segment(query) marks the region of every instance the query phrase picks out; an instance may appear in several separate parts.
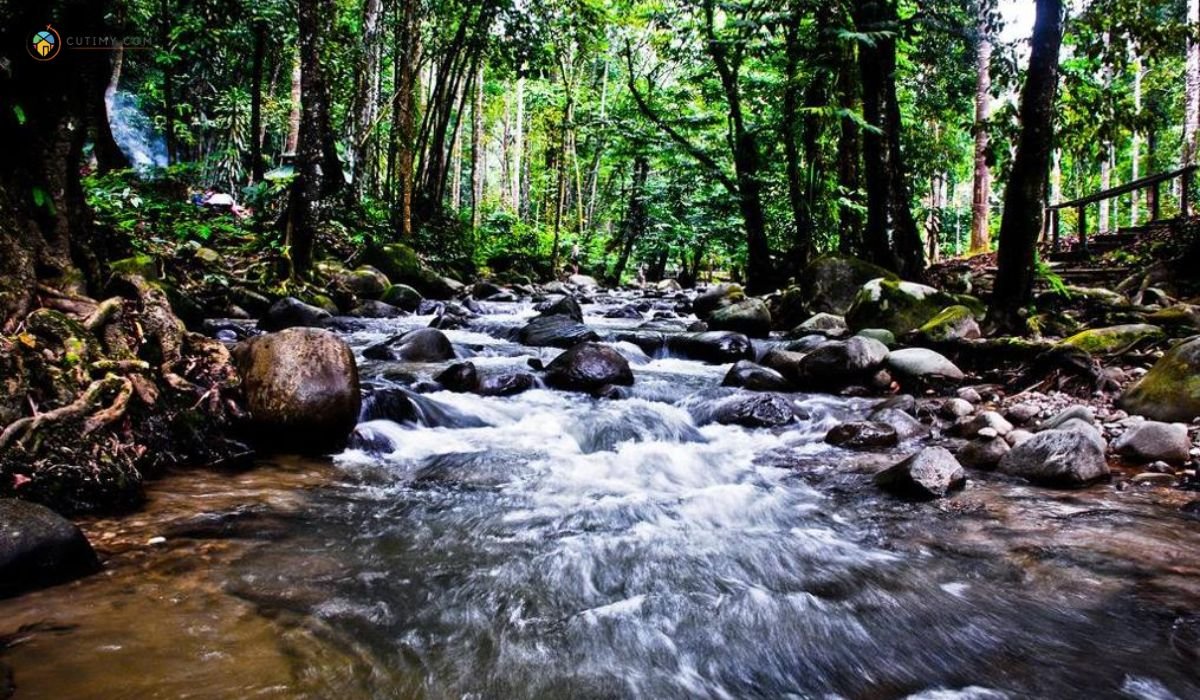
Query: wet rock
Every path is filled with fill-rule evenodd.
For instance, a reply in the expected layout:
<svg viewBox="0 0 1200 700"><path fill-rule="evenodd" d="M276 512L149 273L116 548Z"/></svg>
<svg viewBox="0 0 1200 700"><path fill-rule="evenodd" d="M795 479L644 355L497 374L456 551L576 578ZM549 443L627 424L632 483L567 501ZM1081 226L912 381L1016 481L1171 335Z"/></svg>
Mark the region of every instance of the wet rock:
<svg viewBox="0 0 1200 700"><path fill-rule="evenodd" d="M637 308L632 305L627 304L617 308L611 309L604 313L605 318L616 319L621 319L642 320L642 315Z"/></svg>
<svg viewBox="0 0 1200 700"><path fill-rule="evenodd" d="M770 393L738 394L724 400L718 405L713 413L712 420L720 424L735 425L752 428L776 427L792 423L797 417L796 409L790 400L778 394Z"/></svg>
<svg viewBox="0 0 1200 700"><path fill-rule="evenodd" d="M1181 464L1187 462L1192 445L1185 425L1177 423L1166 423L1154 421L1143 421L1135 424L1127 429L1113 444L1114 450L1127 460L1137 463L1146 463L1160 460L1172 464Z"/></svg>
<svg viewBox="0 0 1200 700"><path fill-rule="evenodd" d="M684 291L682 285L675 279L668 278L660 281L654 287L659 291L665 293L676 293Z"/></svg>
<svg viewBox="0 0 1200 700"><path fill-rule="evenodd" d="M366 348L363 352L364 358L376 360L404 362L440 362L455 359L456 355L452 345L444 333L438 330L426 328L411 331L391 338L381 343Z"/></svg>
<svg viewBox="0 0 1200 700"><path fill-rule="evenodd" d="M452 365L434 377L435 381L442 385L446 389L454 392L465 393L475 391L479 383L479 376L475 365L470 362L460 362Z"/></svg>
<svg viewBox="0 0 1200 700"><path fill-rule="evenodd" d="M594 289L600 286L597 280L591 276L580 274L574 274L569 277L567 281L569 285L585 289Z"/></svg>
<svg viewBox="0 0 1200 700"><path fill-rule="evenodd" d="M399 308L407 312L412 312L416 311L423 300L422 295L416 290L410 286L403 284L393 284L386 290L381 299L384 302Z"/></svg>
<svg viewBox="0 0 1200 700"><path fill-rule="evenodd" d="M801 295L798 300L806 310L812 313L822 312L840 315L845 315L852 305L858 292L863 285L874 279L895 277L892 273L881 267L852 257L828 253L819 257L811 262L799 277L801 281Z"/></svg>
<svg viewBox="0 0 1200 700"><path fill-rule="evenodd" d="M830 341L818 347L804 356L798 363L796 381L797 385L805 389L838 389L850 383L863 381L882 367L889 353L886 347L877 341L861 337L853 337L846 341Z"/></svg>
<svg viewBox="0 0 1200 700"><path fill-rule="evenodd" d="M996 411L985 411L956 425L956 431L958 435L968 438L976 437L984 430L990 430L994 436L1005 436L1013 430L1014 426Z"/></svg>
<svg viewBox="0 0 1200 700"><path fill-rule="evenodd" d="M333 316L327 311L304 303L293 297L288 297L275 302L258 323L258 329L267 332L274 332L296 327L304 327L321 328L327 325Z"/></svg>
<svg viewBox="0 0 1200 700"><path fill-rule="evenodd" d="M608 407L598 407L587 415L583 420L572 422L566 431L579 445L581 451L586 454L616 450L621 443L631 442L704 443L708 441L689 420L687 415L672 409L665 410L658 405L637 401L624 405L618 410Z"/></svg>
<svg viewBox="0 0 1200 700"><path fill-rule="evenodd" d="M820 334L828 336L840 336L846 334L849 330L844 317L827 313L817 313L794 328L790 334L797 336L812 334Z"/></svg>
<svg viewBox="0 0 1200 700"><path fill-rule="evenodd" d="M368 300L363 302L350 311L350 315L358 318L379 319L390 319L404 316L405 312L399 308L381 301Z"/></svg>
<svg viewBox="0 0 1200 700"><path fill-rule="evenodd" d="M555 388L574 391L593 392L607 385L628 386L634 384L634 378L628 362L613 348L593 342L584 342L573 347L556 357L546 368L546 383Z"/></svg>
<svg viewBox="0 0 1200 700"><path fill-rule="evenodd" d="M769 351L762 358L761 364L765 367L777 372L787 380L789 384L799 386L802 381L801 364L805 357L805 353L786 350L776 348Z"/></svg>
<svg viewBox="0 0 1200 700"><path fill-rule="evenodd" d="M930 433L930 429L904 410L885 406L875 409L869 414L868 420L888 425L894 429L900 441L908 440L919 437L927 437Z"/></svg>
<svg viewBox="0 0 1200 700"><path fill-rule="evenodd" d="M774 370L759 365L747 360L741 360L734 365L723 379L722 386L744 388L751 391L788 391L788 382L783 376Z"/></svg>
<svg viewBox="0 0 1200 700"><path fill-rule="evenodd" d="M783 348L790 352L805 353L811 352L817 348L831 341L827 336L819 334L809 334L790 342Z"/></svg>
<svg viewBox="0 0 1200 700"><path fill-rule="evenodd" d="M471 293L475 299L486 300L511 293L507 289L493 282L487 281L480 281L473 286Z"/></svg>
<svg viewBox="0 0 1200 700"><path fill-rule="evenodd" d="M711 364L722 364L733 363L744 359L753 360L755 352L749 337L742 334L728 331L708 331L709 332L679 334L666 337L666 348L674 355Z"/></svg>
<svg viewBox="0 0 1200 700"><path fill-rule="evenodd" d="M962 465L968 468L986 470L995 469L1006 454L1010 451L1011 447L1004 437L994 437L990 439L979 439L969 442L958 451L957 458Z"/></svg>
<svg viewBox="0 0 1200 700"><path fill-rule="evenodd" d="M549 315L532 318L520 331L519 338L522 344L538 347L552 347L569 348L583 342L599 340L599 335L593 330L567 315Z"/></svg>
<svg viewBox="0 0 1200 700"><path fill-rule="evenodd" d="M30 590L59 584L92 574L100 570L100 564L94 551L78 527L45 506L17 499L0 499L0 599ZM0 678L0 695L5 681Z"/></svg>
<svg viewBox="0 0 1200 700"><path fill-rule="evenodd" d="M1070 421L1081 421L1091 426L1095 420L1095 414L1091 407L1079 405L1067 408L1045 421L1040 425L1040 429L1047 429L1058 428L1063 426Z"/></svg>
<svg viewBox="0 0 1200 700"><path fill-rule="evenodd" d="M705 291L696 297L693 303L693 311L699 319L706 320L716 310L745 300L745 295L740 285L734 284L720 284Z"/></svg>
<svg viewBox="0 0 1200 700"><path fill-rule="evenodd" d="M979 391L973 387L963 387L957 390L956 395L959 398L973 404L977 404L982 403L983 399Z"/></svg>
<svg viewBox="0 0 1200 700"><path fill-rule="evenodd" d="M976 339L981 337L982 333L972 311L967 307L960 305L954 305L946 308L918 328L916 332L919 338L925 342L937 343L948 342L963 339Z"/></svg>
<svg viewBox="0 0 1200 700"><path fill-rule="evenodd" d="M1168 422L1189 422L1200 415L1200 336L1177 344L1155 363L1149 372L1123 393L1118 402L1119 407L1132 414L1141 415L1153 420Z"/></svg>
<svg viewBox="0 0 1200 700"><path fill-rule="evenodd" d="M403 424L407 423L437 428L470 428L483 427L488 424L478 417L416 393L401 386L371 387L364 398L361 418L364 422L382 420Z"/></svg>
<svg viewBox="0 0 1200 700"><path fill-rule="evenodd" d="M538 310L541 317L563 316L571 319L579 323L583 323L583 312L579 302L573 296L565 296L555 301L544 305L539 305Z"/></svg>
<svg viewBox="0 0 1200 700"><path fill-rule="evenodd" d="M824 440L829 444L850 449L856 449L861 450L892 447L898 444L900 440L896 430L886 423L880 422L861 421L846 423L836 426L827 432Z"/></svg>
<svg viewBox="0 0 1200 700"><path fill-rule="evenodd" d="M1063 428L1053 428L1036 433L1016 446L1001 459L998 465L998 471L1023 478L1035 484L1054 487L1069 488L1085 486L1105 478L1110 474L1105 457L1105 444L1097 431L1082 421L1076 419L1063 424Z"/></svg>
<svg viewBox="0 0 1200 700"><path fill-rule="evenodd" d="M771 314L765 303L761 300L756 298L749 298L717 309L711 312L706 319L711 329L718 331L731 331L741 333L750 337L764 338L769 335L771 328Z"/></svg>
<svg viewBox="0 0 1200 700"><path fill-rule="evenodd" d="M1140 344L1151 344L1165 339L1166 335L1159 327L1147 324L1129 324L1117 326L1085 330L1060 342L1059 347L1081 350L1095 356L1105 356L1121 353Z"/></svg>
<svg viewBox="0 0 1200 700"><path fill-rule="evenodd" d="M955 297L927 286L893 279L877 279L864 284L857 294L853 304L845 316L851 329L876 328L886 329L899 336L922 326L934 318L945 308L959 304Z"/></svg>
<svg viewBox="0 0 1200 700"><path fill-rule="evenodd" d="M243 389L254 437L261 442L302 451L326 451L340 448L357 422L361 404L358 372L352 351L338 336L327 331L314 329L289 329L247 340L234 347L232 354L243 381Z"/></svg>
<svg viewBox="0 0 1200 700"><path fill-rule="evenodd" d="M961 370L948 359L939 353L925 348L908 348L891 352L887 357L887 364L890 370L904 379L914 380L926 383L952 381L961 381L965 376Z"/></svg>
<svg viewBox="0 0 1200 700"><path fill-rule="evenodd" d="M958 398L952 398L943 402L939 408L938 412L943 417L952 420L968 416L974 411L974 406L968 401Z"/></svg>
<svg viewBox="0 0 1200 700"><path fill-rule="evenodd" d="M515 395L533 389L537 385L536 378L531 374L524 372L507 373L481 376L475 390L479 395L498 397Z"/></svg>
<svg viewBox="0 0 1200 700"><path fill-rule="evenodd" d="M394 452L397 446L387 433L383 432L378 424L363 423L356 426L348 440L347 449L358 450L377 456Z"/></svg>
<svg viewBox="0 0 1200 700"><path fill-rule="evenodd" d="M857 336L869 338L879 342L890 348L896 346L896 337L891 331L884 329L876 329L868 328L860 330L856 333Z"/></svg>
<svg viewBox="0 0 1200 700"><path fill-rule="evenodd" d="M1167 487L1175 486L1177 479L1173 474L1146 472L1135 475L1131 480L1136 485Z"/></svg>
<svg viewBox="0 0 1200 700"><path fill-rule="evenodd" d="M952 491L962 488L966 482L966 475L962 466L949 451L941 447L929 447L876 475L874 481L877 486L902 497L920 500L930 500L947 496Z"/></svg>

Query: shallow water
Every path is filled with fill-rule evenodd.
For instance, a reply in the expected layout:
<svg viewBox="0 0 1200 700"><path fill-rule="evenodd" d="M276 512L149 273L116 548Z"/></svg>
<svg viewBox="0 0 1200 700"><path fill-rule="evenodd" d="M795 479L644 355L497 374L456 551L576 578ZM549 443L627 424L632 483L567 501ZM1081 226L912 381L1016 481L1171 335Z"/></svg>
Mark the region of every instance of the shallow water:
<svg viewBox="0 0 1200 700"><path fill-rule="evenodd" d="M707 407L732 391L716 388L727 369L673 358L639 359L632 399L608 402L541 388L509 399L438 393L423 398L480 419L486 426L452 429L373 422L397 447L383 456L350 450L327 461L272 459L245 473L180 472L153 484L147 509L131 518L89 521L84 528L107 560L103 575L0 603L0 637L12 633L0 662L13 668L20 698L769 697L857 698L1200 697L1200 523L1179 515L1180 493L1154 489L1119 491L1107 484L1076 492L1046 491L976 472L964 493L935 504L906 504L879 493L869 484L872 473L915 449L912 444L881 454L851 453L824 445L823 434L839 421L865 415L873 402L820 396L796 396L810 418L782 429L754 430L703 423ZM449 331L483 371L522 368L527 357L552 358L557 350L519 348L503 337L533 311L504 306L471 331ZM357 349L428 318L372 323L348 337ZM363 376L433 375L438 367L363 362ZM598 328L627 328L633 322L605 320Z"/></svg>

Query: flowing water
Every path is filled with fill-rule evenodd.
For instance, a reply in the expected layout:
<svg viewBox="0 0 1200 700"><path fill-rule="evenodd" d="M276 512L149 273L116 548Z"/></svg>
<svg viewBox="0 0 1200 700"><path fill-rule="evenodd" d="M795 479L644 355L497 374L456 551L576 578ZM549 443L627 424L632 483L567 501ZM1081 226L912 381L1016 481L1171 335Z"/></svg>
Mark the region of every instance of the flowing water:
<svg viewBox="0 0 1200 700"><path fill-rule="evenodd" d="M727 368L668 357L651 359L625 346L638 382L629 399L611 401L539 388L508 399L439 392L418 397L413 422L372 421L360 426L393 446L380 455L350 450L329 460L272 459L245 473L185 472L154 483L146 510L132 517L89 521L84 527L108 562L102 575L0 603L0 664L13 668L18 698L749 698L1177 698L1200 697L1200 524L1179 514L1180 493L1099 486L1080 492L1041 491L992 475L974 474L966 492L934 504L910 504L879 494L869 483L873 472L914 450L913 444L875 454L845 452L822 442L829 426L867 413L873 401L814 395L796 397L809 417L784 429L754 429L703 423L709 407L732 391L717 388ZM447 333L483 372L522 369L530 356L550 360L558 351L521 347L506 339L533 311L505 304L468 330ZM364 377L377 386L430 376L443 366L361 362ZM356 349L430 319L416 317L366 324L346 337ZM637 323L589 317L594 326L608 331Z"/></svg>

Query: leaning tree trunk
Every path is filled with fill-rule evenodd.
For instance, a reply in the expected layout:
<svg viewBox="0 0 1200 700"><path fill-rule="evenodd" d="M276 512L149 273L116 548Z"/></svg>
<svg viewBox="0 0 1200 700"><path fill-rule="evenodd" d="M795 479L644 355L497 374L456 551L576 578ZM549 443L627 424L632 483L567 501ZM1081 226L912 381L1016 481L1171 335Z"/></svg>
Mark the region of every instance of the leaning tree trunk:
<svg viewBox="0 0 1200 700"><path fill-rule="evenodd" d="M1054 133L1054 104L1057 90L1059 53L1062 39L1063 9L1062 0L1038 0L1029 68L1021 96L1020 119L1022 127L1006 193L999 242L998 269L988 322L999 328L1016 331L1024 329L1021 313L1032 302L1035 277L1036 244L1043 225L1045 197Z"/></svg>
<svg viewBox="0 0 1200 700"><path fill-rule="evenodd" d="M992 46L986 13L981 9L977 29L975 112L974 131L974 167L970 251L973 255L990 251L989 215L990 211L991 176L987 160L989 137L987 127L991 106L990 65L992 53Z"/></svg>

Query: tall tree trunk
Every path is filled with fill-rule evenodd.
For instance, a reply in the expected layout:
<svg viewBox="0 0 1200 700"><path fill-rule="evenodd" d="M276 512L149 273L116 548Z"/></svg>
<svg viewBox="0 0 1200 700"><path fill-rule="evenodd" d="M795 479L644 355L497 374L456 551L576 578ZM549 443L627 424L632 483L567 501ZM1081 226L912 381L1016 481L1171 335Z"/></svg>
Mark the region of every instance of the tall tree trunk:
<svg viewBox="0 0 1200 700"><path fill-rule="evenodd" d="M523 218L524 209L523 204L524 191L522 185L524 169L524 151L525 129L524 121L525 109L525 88L526 78L522 72L516 80L514 100L515 120L512 151L511 182L510 188L514 210L519 221ZM524 71L523 66L519 70Z"/></svg>
<svg viewBox="0 0 1200 700"><path fill-rule="evenodd" d="M302 81L301 60L298 52L293 62L290 98L290 107L288 125L288 132L285 142L284 151L288 154L296 154L298 149L301 123L301 103Z"/></svg>
<svg viewBox="0 0 1200 700"><path fill-rule="evenodd" d="M813 223L808 204L808 193L804 183L797 131L801 122L798 111L800 100L799 67L804 55L800 34L804 18L803 5L797 2L793 2L785 32L786 54L785 74L786 84L784 90L782 111L784 131L781 138L784 144L789 200L794 231L793 252L791 263L792 270L798 272L807 266L813 244ZM812 77L810 90L813 94L809 102L825 102L820 94L823 85L821 75ZM814 153L806 153L808 158L814 158ZM828 31L822 27L817 31Z"/></svg>
<svg viewBox="0 0 1200 700"><path fill-rule="evenodd" d="M860 47L861 78L863 88L864 118L874 129L865 133L863 147L868 203L866 246L871 260L908 278L918 277L923 272L923 248L911 210L904 165L900 150L900 114L895 85L896 59L895 39L889 34L876 39L873 46ZM897 18L893 0L865 0L859 6L856 20L860 32L876 32L894 29Z"/></svg>
<svg viewBox="0 0 1200 700"><path fill-rule="evenodd" d="M640 151L634 157L633 174L626 213L621 230L619 255L610 277L613 284L619 284L637 240L643 235L647 224L646 197L645 189L650 170L649 156Z"/></svg>
<svg viewBox="0 0 1200 700"><path fill-rule="evenodd" d="M414 232L413 221L417 127L417 114L421 89L419 72L421 47L419 11L421 0L399 0L394 26L395 59L394 74L395 93L391 139L394 164L393 173L393 227L402 239L411 238Z"/></svg>
<svg viewBox="0 0 1200 700"><path fill-rule="evenodd" d="M1106 143L1101 146L1102 156L1100 171L1100 190L1109 190L1112 184L1112 147ZM1098 224L1097 232L1101 234L1108 233L1110 229L1110 206L1112 200L1099 201Z"/></svg>
<svg viewBox="0 0 1200 700"><path fill-rule="evenodd" d="M121 77L124 54L124 46L122 42L118 42L111 58L111 66L107 75L97 75L87 82L104 86L101 99L90 100L91 110L90 121L93 134L94 151L99 171L104 172L122 169L130 167L130 162L115 141L112 131L109 117ZM103 72L104 61L97 61L94 66L86 66L90 70Z"/></svg>
<svg viewBox="0 0 1200 700"><path fill-rule="evenodd" d="M1197 155L1197 134L1200 127L1200 43L1189 33L1186 51L1185 105L1183 138L1183 161L1187 164L1195 163ZM1194 31L1196 26L1200 21L1200 0L1187 0L1187 14L1185 20L1190 30Z"/></svg>
<svg viewBox="0 0 1200 700"><path fill-rule="evenodd" d="M848 117L841 117L838 141L838 182L843 198L857 200L862 185L860 163L862 148L858 125ZM847 114L859 112L857 67L853 45L848 44L843 49L838 72L838 91L839 107ZM838 213L839 251L844 254L866 256L863 238L863 224L861 215L855 207L842 205Z"/></svg>
<svg viewBox="0 0 1200 700"><path fill-rule="evenodd" d="M266 38L266 24L260 20L255 23L254 32L254 50L252 68L251 107L251 125L250 129L251 139L250 156L251 182L262 182L264 175L264 167L262 151L262 88Z"/></svg>
<svg viewBox="0 0 1200 700"><path fill-rule="evenodd" d="M1037 0L1037 11L1032 40L1032 51L1019 109L1021 130L1006 193L999 242L998 269L988 321L999 328L1019 331L1026 327L1020 314L1032 302L1035 277L1036 244L1043 225L1047 173L1049 168L1054 134L1054 104L1057 90L1059 53L1062 39L1063 15L1063 0Z"/></svg>
<svg viewBox="0 0 1200 700"><path fill-rule="evenodd" d="M1131 176L1131 182L1140 179L1141 143L1141 135L1140 130L1136 125L1132 131L1130 150ZM1140 55L1135 55L1133 63L1134 77L1133 91L1134 97L1135 118L1140 118L1142 107L1142 83L1143 75L1142 60ZM1134 190L1130 195L1130 209L1129 226L1137 226L1140 215L1140 190Z"/></svg>
<svg viewBox="0 0 1200 700"><path fill-rule="evenodd" d="M989 145L988 123L991 107L990 63L993 49L985 3L981 3L977 29L975 112L974 129L974 166L970 254L987 253L991 246L989 226L991 185L991 175L987 160Z"/></svg>
<svg viewBox="0 0 1200 700"><path fill-rule="evenodd" d="M484 71L481 65L475 81L475 90L472 111L473 126L472 131L472 185L471 222L472 232L478 232L481 226L482 202L484 194L486 157L484 138Z"/></svg>
<svg viewBox="0 0 1200 700"><path fill-rule="evenodd" d="M372 136L378 112L379 97L378 92L380 66L382 54L382 23L383 5L382 0L365 0L363 12L362 47L363 51L356 80L351 155L353 171L353 193L356 200L360 200L367 191L374 153Z"/></svg>

